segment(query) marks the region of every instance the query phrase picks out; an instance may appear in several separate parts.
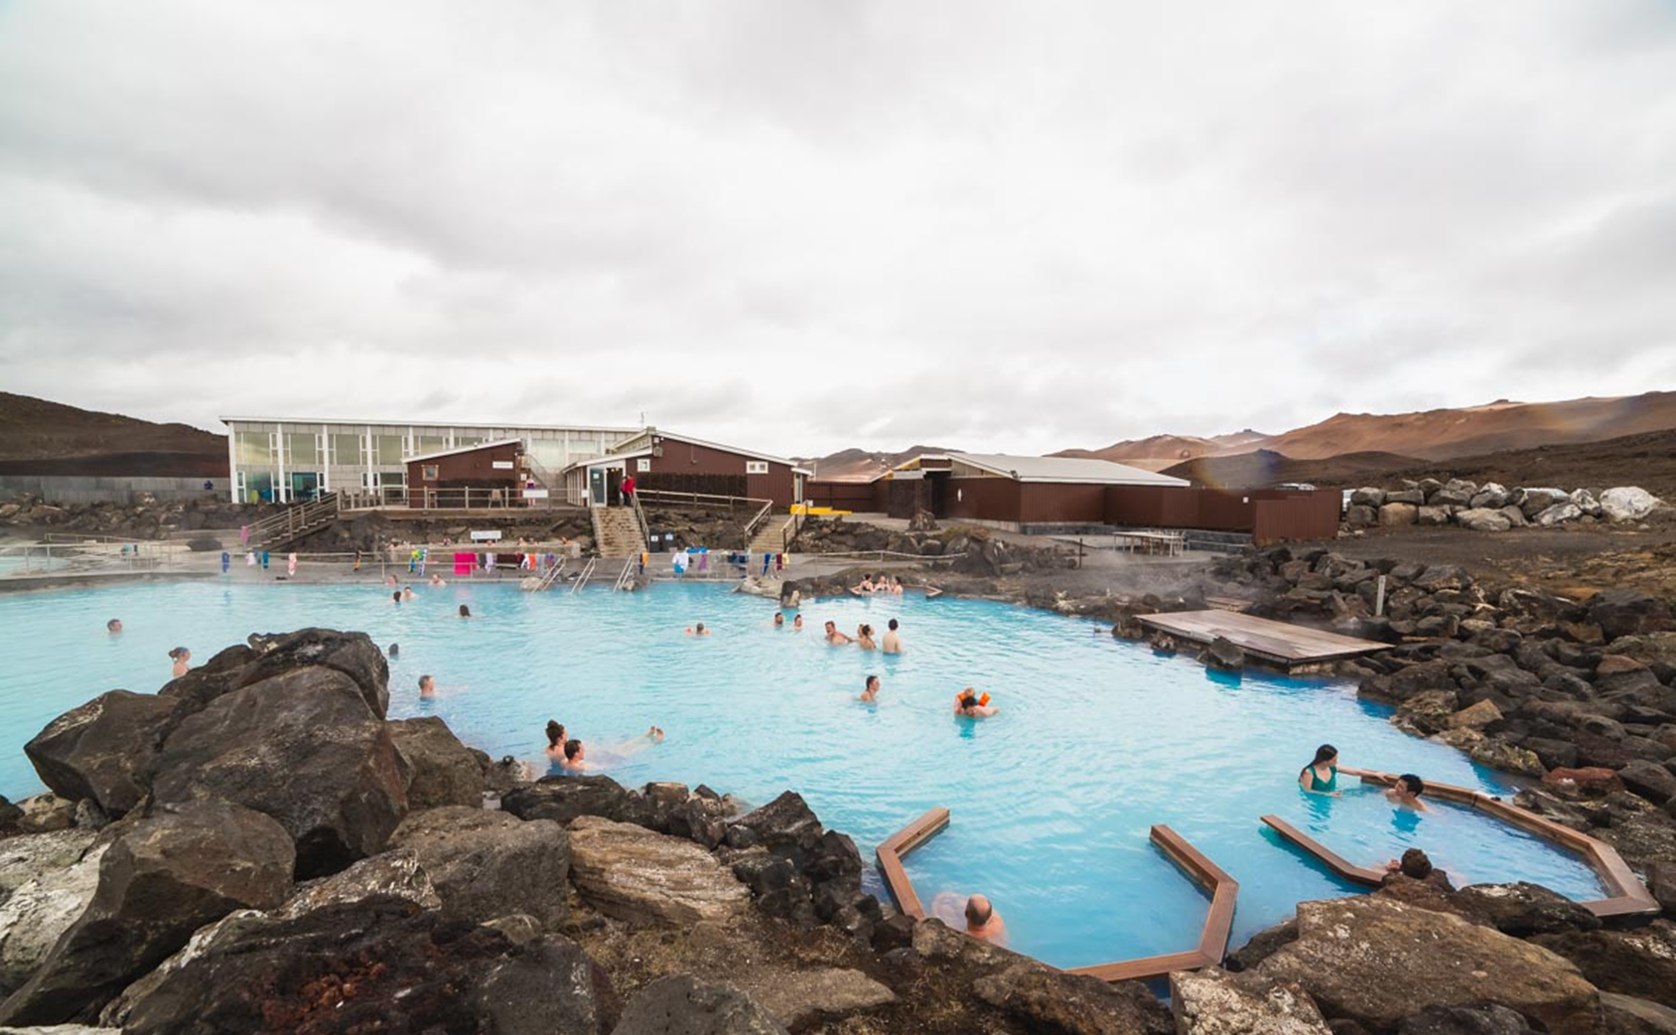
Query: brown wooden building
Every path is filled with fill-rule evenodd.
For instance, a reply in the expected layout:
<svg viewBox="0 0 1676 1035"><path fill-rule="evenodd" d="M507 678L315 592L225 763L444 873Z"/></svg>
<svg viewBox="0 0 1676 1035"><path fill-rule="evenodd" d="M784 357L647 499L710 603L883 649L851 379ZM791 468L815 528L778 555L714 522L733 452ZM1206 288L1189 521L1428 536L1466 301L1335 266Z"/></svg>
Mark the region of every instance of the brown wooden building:
<svg viewBox="0 0 1676 1035"><path fill-rule="evenodd" d="M802 501L807 471L797 467L791 460L648 427L644 432L617 445L608 455L573 465L565 470L566 487L574 494L584 490L591 505L601 506L619 504L621 480L631 474L638 490L680 492L768 500L782 510Z"/></svg>
<svg viewBox="0 0 1676 1035"><path fill-rule="evenodd" d="M506 439L415 456L407 461L406 487L409 507L419 508L485 506L510 502L518 497L518 489L527 475L523 469L523 444L521 439Z"/></svg>

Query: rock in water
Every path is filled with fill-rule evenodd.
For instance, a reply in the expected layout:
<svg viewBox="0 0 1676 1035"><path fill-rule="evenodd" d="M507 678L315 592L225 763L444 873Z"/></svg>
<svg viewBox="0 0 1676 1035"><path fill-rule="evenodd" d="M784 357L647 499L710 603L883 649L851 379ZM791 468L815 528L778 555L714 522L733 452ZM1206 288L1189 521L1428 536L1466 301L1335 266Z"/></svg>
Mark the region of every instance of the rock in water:
<svg viewBox="0 0 1676 1035"><path fill-rule="evenodd" d="M1225 637L1216 636L1203 654L1202 659L1208 667L1231 671L1238 671L1244 668L1246 661L1246 656L1243 650Z"/></svg>
<svg viewBox="0 0 1676 1035"><path fill-rule="evenodd" d="M389 836L406 813L407 769L382 721L372 714L359 687L347 675L318 666L288 672L224 695L185 721L169 736L155 762L154 797L158 802L172 805L212 796L250 807L275 818L297 842L297 875L302 879L334 873L355 860L382 851Z"/></svg>
<svg viewBox="0 0 1676 1035"><path fill-rule="evenodd" d="M1177 1031L1182 1035L1330 1035L1331 1031L1310 996L1295 985L1266 983L1247 979L1211 967L1197 972L1179 972L1169 976Z"/></svg>
<svg viewBox="0 0 1676 1035"><path fill-rule="evenodd" d="M1555 953L1445 913L1433 912L1375 896L1299 903L1297 940L1276 951L1251 972L1275 982L1294 982L1304 988L1330 1017L1352 1019L1372 1030L1392 1030L1420 1004L1466 1007L1498 1002L1542 1023L1555 1035L1594 1035L1598 1030L1599 995L1573 964Z"/></svg>
<svg viewBox="0 0 1676 1035"><path fill-rule="evenodd" d="M291 840L276 822L255 811L209 800L176 809L159 808L136 823L111 844L100 863L97 890L85 911L57 942L47 959L26 983L0 1005L0 1024L41 1024L92 1020L113 995L183 946L194 931L238 908L269 908L281 902L291 884L294 855Z"/></svg>
<svg viewBox="0 0 1676 1035"><path fill-rule="evenodd" d="M388 723L388 729L411 774L407 789L408 807L414 811L449 806L480 807L487 782L477 759L438 716L426 716Z"/></svg>
<svg viewBox="0 0 1676 1035"><path fill-rule="evenodd" d="M163 740L185 715L185 706L177 699L112 690L58 717L24 746L24 751L47 787L69 800L94 799L107 814L118 818L134 807L149 790L145 774Z"/></svg>
<svg viewBox="0 0 1676 1035"><path fill-rule="evenodd" d="M639 826L584 816L570 824L571 878L579 893L604 913L624 920L685 925L701 920L726 921L743 911L749 902L749 890L709 853L690 841L660 835Z"/></svg>
<svg viewBox="0 0 1676 1035"><path fill-rule="evenodd" d="M548 820L522 821L504 812L454 806L412 813L392 835L391 846L414 851L449 914L477 923L516 913L531 915L550 927L562 922L567 912L568 840L564 828Z"/></svg>
<svg viewBox="0 0 1676 1035"><path fill-rule="evenodd" d="M611 1035L786 1035L786 1030L762 1007L738 989L725 983L704 983L690 975L679 975L652 982L630 1000Z"/></svg>

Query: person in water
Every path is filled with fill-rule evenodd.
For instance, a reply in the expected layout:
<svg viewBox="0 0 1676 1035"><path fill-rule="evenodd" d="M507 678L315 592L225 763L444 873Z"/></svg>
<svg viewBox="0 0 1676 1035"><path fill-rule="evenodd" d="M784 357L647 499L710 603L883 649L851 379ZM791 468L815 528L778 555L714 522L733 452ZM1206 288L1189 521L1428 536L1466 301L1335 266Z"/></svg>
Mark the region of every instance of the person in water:
<svg viewBox="0 0 1676 1035"><path fill-rule="evenodd" d="M388 657L395 658L399 656L400 647L398 643L392 643L387 650Z"/></svg>
<svg viewBox="0 0 1676 1035"><path fill-rule="evenodd" d="M183 645L169 650L168 655L173 661L172 672L173 678L179 678L188 672L191 655L189 650Z"/></svg>
<svg viewBox="0 0 1676 1035"><path fill-rule="evenodd" d="M460 604L458 610L458 616L461 618L471 618L472 616L468 606L464 604Z"/></svg>
<svg viewBox="0 0 1676 1035"><path fill-rule="evenodd" d="M979 894L963 897L954 891L945 891L938 894L932 902L931 914L951 928L960 930L967 935L1004 948L1008 945L1008 937L1005 923L986 896Z"/></svg>
<svg viewBox="0 0 1676 1035"><path fill-rule="evenodd" d="M890 618L887 624L887 631L883 638L882 645L883 652L887 654L901 654L902 646L898 630L900 625L896 618Z"/></svg>
<svg viewBox="0 0 1676 1035"><path fill-rule="evenodd" d="M873 638L873 634L872 627L867 624L861 624L858 628L858 632L856 642L863 650L872 650L876 649L876 644Z"/></svg>
<svg viewBox="0 0 1676 1035"><path fill-rule="evenodd" d="M784 616L782 612L776 611L773 618L772 624L776 629L783 628L785 624Z"/></svg>
<svg viewBox="0 0 1676 1035"><path fill-rule="evenodd" d="M565 757L564 752L567 739L565 726L550 718L546 725L545 730L549 742L544 752L549 762L562 765Z"/></svg>
<svg viewBox="0 0 1676 1035"><path fill-rule="evenodd" d="M803 616L799 613L794 615L793 624L793 630L800 632L803 628Z"/></svg>
<svg viewBox="0 0 1676 1035"><path fill-rule="evenodd" d="M702 622L698 622L692 627L686 629L687 635L700 636L706 636L711 634Z"/></svg>
<svg viewBox="0 0 1676 1035"><path fill-rule="evenodd" d="M443 580L439 574L434 573L430 576L428 584L432 587L444 587L448 584Z"/></svg>
<svg viewBox="0 0 1676 1035"><path fill-rule="evenodd" d="M859 701L866 703L874 703L881 688L880 678L876 675L867 675L863 691L859 696Z"/></svg>
<svg viewBox="0 0 1676 1035"><path fill-rule="evenodd" d="M860 595L873 593L877 590L870 574L863 573L861 582L849 590L854 594Z"/></svg>
<svg viewBox="0 0 1676 1035"><path fill-rule="evenodd" d="M833 645L840 645L854 642L849 636L837 630L834 620L827 620L824 625L826 642Z"/></svg>
<svg viewBox="0 0 1676 1035"><path fill-rule="evenodd" d="M1319 746L1311 763L1299 772L1298 781L1301 789L1307 793L1338 797L1342 796L1337 785L1338 772L1338 753L1335 747L1329 744Z"/></svg>
<svg viewBox="0 0 1676 1035"><path fill-rule="evenodd" d="M120 634L123 630L123 625L120 619L113 618L107 621L107 632L110 634Z"/></svg>
<svg viewBox="0 0 1676 1035"><path fill-rule="evenodd" d="M419 678L418 685L419 695L421 699L433 699L436 695L436 690L433 675L425 674Z"/></svg>
<svg viewBox="0 0 1676 1035"><path fill-rule="evenodd" d="M999 708L982 703L976 691L971 687L966 687L954 705L954 713L959 716L970 718L985 718L998 714Z"/></svg>
<svg viewBox="0 0 1676 1035"><path fill-rule="evenodd" d="M1430 811L1428 806L1420 799L1426 789L1423 780L1416 774L1401 774L1385 793L1388 800L1401 807L1407 807L1421 812Z"/></svg>
<svg viewBox="0 0 1676 1035"><path fill-rule="evenodd" d="M392 602L399 606L402 602L401 592L397 590L392 593Z"/></svg>
<svg viewBox="0 0 1676 1035"><path fill-rule="evenodd" d="M405 601L410 601L416 598L411 585L408 585L404 587L402 594L402 599Z"/></svg>
<svg viewBox="0 0 1676 1035"><path fill-rule="evenodd" d="M654 744L663 740L665 735L661 728L652 725L647 732L631 740L602 751L603 759L596 763L588 763L585 759L585 749L580 739L571 739L564 742L562 768L569 772L580 772L599 768L620 762Z"/></svg>

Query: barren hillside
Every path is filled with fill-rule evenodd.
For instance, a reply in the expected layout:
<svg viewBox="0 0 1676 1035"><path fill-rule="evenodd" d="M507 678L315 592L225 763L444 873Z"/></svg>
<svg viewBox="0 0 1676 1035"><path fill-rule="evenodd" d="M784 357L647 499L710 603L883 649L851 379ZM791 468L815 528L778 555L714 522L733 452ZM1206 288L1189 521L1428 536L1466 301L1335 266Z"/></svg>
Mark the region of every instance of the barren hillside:
<svg viewBox="0 0 1676 1035"><path fill-rule="evenodd" d="M117 414L102 413L17 394L0 392L0 473L178 476L185 477L227 475L227 437L182 424L159 424Z"/></svg>

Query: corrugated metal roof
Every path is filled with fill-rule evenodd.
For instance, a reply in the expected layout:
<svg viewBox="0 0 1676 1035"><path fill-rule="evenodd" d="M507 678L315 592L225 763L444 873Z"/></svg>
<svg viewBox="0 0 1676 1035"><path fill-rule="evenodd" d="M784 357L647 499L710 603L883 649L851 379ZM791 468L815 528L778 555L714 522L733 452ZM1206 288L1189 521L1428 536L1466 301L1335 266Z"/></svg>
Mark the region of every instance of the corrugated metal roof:
<svg viewBox="0 0 1676 1035"><path fill-rule="evenodd" d="M1001 454L950 453L953 459L1023 482L1084 483L1189 487L1190 481L1103 460L1066 457L1017 456Z"/></svg>

